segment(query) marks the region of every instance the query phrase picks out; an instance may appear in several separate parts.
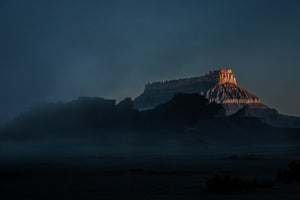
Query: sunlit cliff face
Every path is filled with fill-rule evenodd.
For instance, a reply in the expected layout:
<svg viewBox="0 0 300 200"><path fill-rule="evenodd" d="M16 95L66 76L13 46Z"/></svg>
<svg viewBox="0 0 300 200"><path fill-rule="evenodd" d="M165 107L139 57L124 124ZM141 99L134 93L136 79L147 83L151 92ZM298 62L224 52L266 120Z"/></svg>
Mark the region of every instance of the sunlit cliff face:
<svg viewBox="0 0 300 200"><path fill-rule="evenodd" d="M219 70L212 72L217 74L217 79L219 79L219 84L230 83L237 84L236 79L231 69L223 69Z"/></svg>

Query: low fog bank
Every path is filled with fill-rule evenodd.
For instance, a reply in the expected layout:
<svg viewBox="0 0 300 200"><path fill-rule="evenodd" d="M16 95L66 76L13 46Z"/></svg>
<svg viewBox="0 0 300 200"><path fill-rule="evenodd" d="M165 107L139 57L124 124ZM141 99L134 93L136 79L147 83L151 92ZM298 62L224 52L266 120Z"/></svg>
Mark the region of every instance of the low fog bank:
<svg viewBox="0 0 300 200"><path fill-rule="evenodd" d="M0 131L0 138L1 158L9 159L16 162L28 159L50 159L106 156L107 157L114 156L133 157L138 156L145 157L149 155L165 155L206 157L213 156L219 157L233 155L264 154L293 154L299 150L300 133L299 129L285 128L276 128L268 125L253 117L248 117L241 112L229 117L225 116L224 108L220 104L212 103L199 94L176 94L172 100L151 110L139 111L134 108L133 102L129 97L117 104L115 100L108 100L100 98L93 98L83 97L67 103L60 103L48 105L31 111L22 115L6 124Z"/></svg>
<svg viewBox="0 0 300 200"><path fill-rule="evenodd" d="M110 158L131 158L135 159L140 157L145 159L154 156L161 157L165 156L186 157L197 159L213 158L218 159L234 155L246 156L249 155L257 155L269 157L272 156L300 155L300 142L287 140L283 141L281 137L270 137L263 139L257 139L257 135L252 135L251 137L241 136L237 139L236 135L222 132L216 136L216 133L198 134L188 132L184 133L172 132L143 133L129 132L110 132L105 134L97 135L94 133L83 133L80 135L69 137L64 136L32 138L33 139L11 140L5 139L0 142L1 151L0 159L13 162L40 161L64 161L68 160L74 162L78 159L87 158L97 158L101 157Z"/></svg>

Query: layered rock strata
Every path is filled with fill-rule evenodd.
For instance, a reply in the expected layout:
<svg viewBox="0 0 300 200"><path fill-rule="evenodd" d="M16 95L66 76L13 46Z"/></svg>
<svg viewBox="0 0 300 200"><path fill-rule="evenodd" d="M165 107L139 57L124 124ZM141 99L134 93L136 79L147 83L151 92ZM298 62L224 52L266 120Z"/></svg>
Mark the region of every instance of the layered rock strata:
<svg viewBox="0 0 300 200"><path fill-rule="evenodd" d="M183 93L187 94L196 93L200 94L207 98L211 102L216 102L224 105L227 114L231 114L234 113L245 105L250 104L254 107L261 107L268 108L267 106L263 105L258 97L252 94L245 89L237 85L236 78L231 69L220 69L222 70L211 71L203 76L197 77L187 78L175 80L162 81L151 83L146 84L145 88L143 93L134 100L135 107L141 110L146 109L150 109L155 107L168 101L173 98L175 94L179 93Z"/></svg>

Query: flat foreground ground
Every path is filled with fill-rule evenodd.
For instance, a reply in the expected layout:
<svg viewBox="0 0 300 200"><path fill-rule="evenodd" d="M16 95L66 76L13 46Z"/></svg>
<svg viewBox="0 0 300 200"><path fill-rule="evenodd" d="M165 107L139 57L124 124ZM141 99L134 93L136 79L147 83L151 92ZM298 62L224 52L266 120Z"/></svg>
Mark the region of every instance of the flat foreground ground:
<svg viewBox="0 0 300 200"><path fill-rule="evenodd" d="M0 200L28 199L82 199L86 200L93 199L137 199L141 200L146 199L152 200L157 199L232 199L282 199L286 200L291 199L300 200L300 183L295 183L285 184L277 183L271 188L246 191L236 194L207 194L203 193L205 186L206 179L218 173L225 173L240 176L249 180L266 180L270 181L274 180L278 169L286 167L291 159L299 157L297 153L292 155L268 156L260 155L253 159L231 159L223 156L187 156L161 155L133 156L129 157L125 156L100 156L62 157L47 159L21 159L16 162L2 162L0 174Z"/></svg>

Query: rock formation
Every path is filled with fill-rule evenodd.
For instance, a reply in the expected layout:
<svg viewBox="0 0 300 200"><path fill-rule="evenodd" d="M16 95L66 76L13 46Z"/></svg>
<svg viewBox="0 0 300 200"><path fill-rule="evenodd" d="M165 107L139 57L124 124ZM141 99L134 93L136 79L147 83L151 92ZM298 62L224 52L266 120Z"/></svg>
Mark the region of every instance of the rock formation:
<svg viewBox="0 0 300 200"><path fill-rule="evenodd" d="M146 84L144 92L134 100L135 107L141 110L146 109L150 109L168 101L173 98L174 95L178 93L187 93L185 94L197 93L202 95L207 98L211 102L216 102L222 104L226 110L226 114L232 114L246 105L251 104L251 107L258 107L264 109L268 109L268 107L262 104L259 98L249 92L245 89L237 85L236 79L231 69L220 69L222 70L211 71L203 76L166 81L155 82Z"/></svg>

